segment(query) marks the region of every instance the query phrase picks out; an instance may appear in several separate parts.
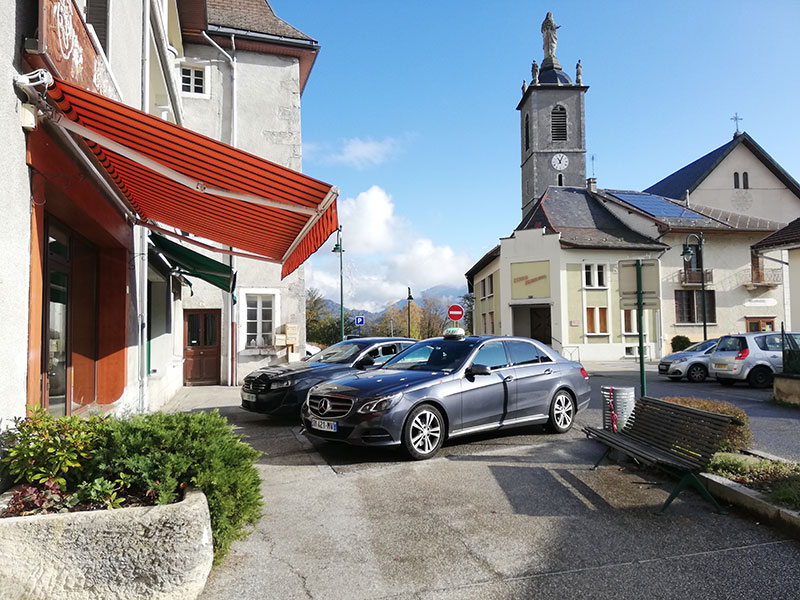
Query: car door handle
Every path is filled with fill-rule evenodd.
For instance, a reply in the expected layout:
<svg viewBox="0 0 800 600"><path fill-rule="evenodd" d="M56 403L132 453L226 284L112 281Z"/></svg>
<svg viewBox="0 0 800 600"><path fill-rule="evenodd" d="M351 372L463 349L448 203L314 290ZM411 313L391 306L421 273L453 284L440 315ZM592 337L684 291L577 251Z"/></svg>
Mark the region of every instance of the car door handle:
<svg viewBox="0 0 800 600"><path fill-rule="evenodd" d="M543 372L544 375L548 375L553 373L553 372L551 368L548 368L543 371Z"/></svg>
<svg viewBox="0 0 800 600"><path fill-rule="evenodd" d="M507 383L512 382L514 379L514 377L510 375L507 376L502 380Z"/></svg>

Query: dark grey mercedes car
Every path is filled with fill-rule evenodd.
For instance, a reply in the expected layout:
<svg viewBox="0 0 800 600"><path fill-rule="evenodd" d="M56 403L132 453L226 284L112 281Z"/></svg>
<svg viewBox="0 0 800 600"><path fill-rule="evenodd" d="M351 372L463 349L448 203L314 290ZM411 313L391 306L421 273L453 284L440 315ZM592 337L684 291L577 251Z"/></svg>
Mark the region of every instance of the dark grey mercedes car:
<svg viewBox="0 0 800 600"><path fill-rule="evenodd" d="M530 424L546 424L551 431L562 434L572 427L576 413L588 405L591 391L586 371L579 363L567 360L548 347L534 340L519 337L465 336L461 329L447 331L444 337L420 341L388 361L380 368L327 382L313 387L300 410L305 433L319 438L367 446L402 446L413 459L426 459L435 455L444 440L468 434Z"/></svg>
<svg viewBox="0 0 800 600"><path fill-rule="evenodd" d="M285 364L263 367L247 375L240 393L242 408L254 412L269 414L298 414L299 408L313 385L339 376L361 371L383 363L401 351L415 343L414 339L373 337L347 340L331 346L303 360Z"/></svg>

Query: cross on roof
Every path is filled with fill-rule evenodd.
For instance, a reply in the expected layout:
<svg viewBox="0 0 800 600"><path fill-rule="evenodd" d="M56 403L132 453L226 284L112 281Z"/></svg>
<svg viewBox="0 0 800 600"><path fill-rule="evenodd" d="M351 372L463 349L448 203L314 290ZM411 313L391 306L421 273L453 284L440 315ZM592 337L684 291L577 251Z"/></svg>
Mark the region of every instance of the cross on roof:
<svg viewBox="0 0 800 600"><path fill-rule="evenodd" d="M735 113L733 117L731 117L731 120L735 121L736 129L736 133L739 133L739 130L738 123L744 119L740 117L739 118L738 113Z"/></svg>

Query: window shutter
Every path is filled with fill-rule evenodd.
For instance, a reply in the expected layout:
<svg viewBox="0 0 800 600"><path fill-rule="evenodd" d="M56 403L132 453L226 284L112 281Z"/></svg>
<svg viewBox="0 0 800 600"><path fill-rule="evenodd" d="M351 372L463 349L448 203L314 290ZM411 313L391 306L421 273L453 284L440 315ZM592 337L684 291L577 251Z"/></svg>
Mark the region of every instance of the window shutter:
<svg viewBox="0 0 800 600"><path fill-rule="evenodd" d="M108 53L108 0L87 0L86 13L86 19L88 23L92 25L103 49L107 56Z"/></svg>
<svg viewBox="0 0 800 600"><path fill-rule="evenodd" d="M551 133L552 141L567 141L567 116L566 109L562 106L556 106L552 109L551 116Z"/></svg>

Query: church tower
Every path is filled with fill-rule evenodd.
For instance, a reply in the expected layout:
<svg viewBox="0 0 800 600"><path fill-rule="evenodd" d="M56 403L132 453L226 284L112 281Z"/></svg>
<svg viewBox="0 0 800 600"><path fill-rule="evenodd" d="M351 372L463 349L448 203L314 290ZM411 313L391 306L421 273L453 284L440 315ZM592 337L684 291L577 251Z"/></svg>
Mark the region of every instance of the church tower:
<svg viewBox="0 0 800 600"><path fill-rule="evenodd" d="M523 96L516 109L520 111L521 125L521 155L522 211L523 218L535 201L539 199L549 186L586 187L586 151L584 118L585 114L584 99L588 86L583 86L580 61L576 66L576 77L575 82L564 72L555 54L557 39L557 27L550 12L542 24L544 56L541 67L533 60L531 83L523 82Z"/></svg>

